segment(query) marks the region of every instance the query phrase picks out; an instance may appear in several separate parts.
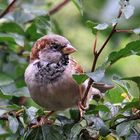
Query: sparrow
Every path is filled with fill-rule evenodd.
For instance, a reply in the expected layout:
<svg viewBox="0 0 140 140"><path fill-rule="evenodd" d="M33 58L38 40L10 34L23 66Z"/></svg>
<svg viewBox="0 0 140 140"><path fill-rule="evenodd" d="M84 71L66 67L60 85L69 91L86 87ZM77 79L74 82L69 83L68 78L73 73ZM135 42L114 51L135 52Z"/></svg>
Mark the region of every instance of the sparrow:
<svg viewBox="0 0 140 140"><path fill-rule="evenodd" d="M59 35L46 35L36 41L33 46L30 55L30 63L26 69L25 72L25 81L29 90L32 99L40 106L48 110L49 111L58 111L77 106L83 95L86 87L85 84L79 85L76 82L72 77L73 74L77 74L82 73L84 72L82 67L73 59L68 56L76 51L76 50L67 39Z"/></svg>
<svg viewBox="0 0 140 140"><path fill-rule="evenodd" d="M46 35L36 41L33 46L30 55L30 63L26 69L25 72L25 81L29 90L32 99L40 106L44 108L48 111L50 111L47 116L41 118L41 120L35 125L33 127L39 126L45 123L46 119L47 118L53 113L56 111L60 111L63 110L77 106L80 112L80 117L82 117L86 107L87 108L88 108L89 102L93 97L95 95L101 95L101 92L105 92L105 91L110 89L114 87L112 86L101 83L93 83L96 88L92 87L90 88L89 93L86 100L86 104L82 105L81 102L84 96L84 94L88 84L88 83L87 79L83 84L79 85L76 82L73 78L73 74L79 74L84 73L83 69L75 60L70 57L70 54L74 53L76 50L67 39L62 36L58 35Z"/></svg>

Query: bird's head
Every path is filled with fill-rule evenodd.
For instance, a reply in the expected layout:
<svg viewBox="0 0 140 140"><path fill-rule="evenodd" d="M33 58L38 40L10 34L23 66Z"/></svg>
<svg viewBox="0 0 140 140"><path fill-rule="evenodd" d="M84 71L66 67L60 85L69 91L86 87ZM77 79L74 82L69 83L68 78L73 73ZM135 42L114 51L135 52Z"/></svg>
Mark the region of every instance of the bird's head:
<svg viewBox="0 0 140 140"><path fill-rule="evenodd" d="M42 61L47 61L52 63L56 63L60 61L60 60L63 56L67 56L76 51L76 50L70 43L67 39L59 35L46 35L44 36L36 41L36 42L33 46L30 56L30 62L32 62L37 59L44 60Z"/></svg>

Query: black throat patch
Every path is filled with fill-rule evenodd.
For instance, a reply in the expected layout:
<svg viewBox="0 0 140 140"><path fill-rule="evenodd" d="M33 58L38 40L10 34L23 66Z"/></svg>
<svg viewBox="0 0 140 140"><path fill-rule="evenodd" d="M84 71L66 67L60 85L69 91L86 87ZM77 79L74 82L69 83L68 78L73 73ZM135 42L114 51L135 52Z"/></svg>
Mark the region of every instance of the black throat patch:
<svg viewBox="0 0 140 140"><path fill-rule="evenodd" d="M64 71L69 62L69 60L68 55L63 55L58 63L47 63L40 61L37 62L33 65L37 65L35 66L39 69L38 70L35 74L35 78L38 82L39 83L43 84L43 83L45 84L53 82L56 82L60 77L61 79L62 74Z"/></svg>

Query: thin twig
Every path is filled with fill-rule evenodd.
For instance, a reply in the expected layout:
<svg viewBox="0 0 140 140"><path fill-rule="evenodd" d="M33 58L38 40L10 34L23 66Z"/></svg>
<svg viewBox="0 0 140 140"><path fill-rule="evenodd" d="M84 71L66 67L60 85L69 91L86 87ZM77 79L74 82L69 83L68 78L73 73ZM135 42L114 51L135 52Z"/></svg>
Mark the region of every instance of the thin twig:
<svg viewBox="0 0 140 140"><path fill-rule="evenodd" d="M59 10L71 0L63 0L62 2L57 5L53 8L48 11L48 14L51 15L55 14L58 10Z"/></svg>
<svg viewBox="0 0 140 140"><path fill-rule="evenodd" d="M96 67L97 61L101 53L111 38L112 36L115 32L116 27L118 24L117 22L113 27L113 28L110 33L109 35L101 47L98 52L95 50L94 49L95 54L94 52L94 58L91 71L92 73L94 71ZM90 77L88 84L88 85L84 94L84 96L82 100L82 105L85 106L88 93L93 82L94 82ZM120 18L122 14L121 10L120 10L118 15L117 18Z"/></svg>
<svg viewBox="0 0 140 140"><path fill-rule="evenodd" d="M63 1L48 11L48 14L51 15L55 14L57 12L65 5L69 2L71 1L69 0L63 0ZM0 13L0 18L1 18L6 15L6 14L10 12L11 9L17 0L13 0L1 14ZM26 23L31 22L34 20L31 20Z"/></svg>
<svg viewBox="0 0 140 140"><path fill-rule="evenodd" d="M0 19L1 18L6 15L6 14L10 12L11 9L17 0L13 0L6 8L0 15Z"/></svg>
<svg viewBox="0 0 140 140"><path fill-rule="evenodd" d="M97 35L96 35L93 47L93 53L95 56L97 52L96 52L97 40Z"/></svg>
<svg viewBox="0 0 140 140"><path fill-rule="evenodd" d="M120 33L133 33L133 31L131 30L125 29L127 30L123 29L124 30L120 29L116 29L115 32Z"/></svg>
<svg viewBox="0 0 140 140"><path fill-rule="evenodd" d="M118 24L117 22L113 27L113 28L108 37L104 43L101 47L101 48L98 53L98 57L99 56L106 45L109 41L112 36L115 32L116 27ZM117 18L120 18L122 14L122 11L120 10Z"/></svg>
<svg viewBox="0 0 140 140"><path fill-rule="evenodd" d="M110 129L116 129L117 126L123 123L128 122L133 120L137 120L140 119L140 112L138 112L138 113L132 116L126 117L128 118L110 127Z"/></svg>

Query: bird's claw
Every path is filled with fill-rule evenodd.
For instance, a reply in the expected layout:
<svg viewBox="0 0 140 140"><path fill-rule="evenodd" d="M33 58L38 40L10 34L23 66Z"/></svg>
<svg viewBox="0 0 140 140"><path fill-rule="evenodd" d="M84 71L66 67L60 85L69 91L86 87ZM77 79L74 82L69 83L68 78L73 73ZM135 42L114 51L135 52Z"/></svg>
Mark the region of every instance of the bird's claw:
<svg viewBox="0 0 140 140"><path fill-rule="evenodd" d="M30 125L30 126L32 129L40 127L46 124L50 124L49 125L54 123L54 121L53 120L49 120L46 116L42 116L38 118L36 122Z"/></svg>
<svg viewBox="0 0 140 140"><path fill-rule="evenodd" d="M79 101L78 104L78 108L80 112L80 118L82 118L84 114L86 109L88 108L84 106L83 105L81 101Z"/></svg>

